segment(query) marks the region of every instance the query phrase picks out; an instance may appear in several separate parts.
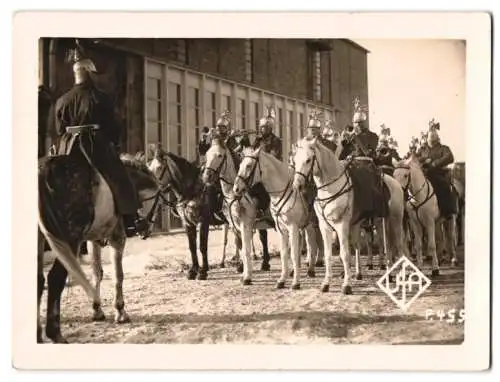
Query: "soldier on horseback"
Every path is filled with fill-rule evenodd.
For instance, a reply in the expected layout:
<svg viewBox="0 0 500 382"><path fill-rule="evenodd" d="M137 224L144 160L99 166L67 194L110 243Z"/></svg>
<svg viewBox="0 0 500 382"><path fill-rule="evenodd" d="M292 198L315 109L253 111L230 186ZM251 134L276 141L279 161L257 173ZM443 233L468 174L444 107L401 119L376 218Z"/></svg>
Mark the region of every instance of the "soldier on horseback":
<svg viewBox="0 0 500 382"><path fill-rule="evenodd" d="M138 195L117 152L120 136L120 127L115 118L113 105L111 99L94 84L91 74L97 72L94 62L85 55L77 40L77 48L71 51L70 61L73 65L74 79L74 86L57 100L55 107L56 131L59 138L57 153L61 155L80 155L83 151L77 150L78 138L82 146L88 146L85 150L87 158L97 169L106 180L112 192L118 212L123 217L126 233L129 237L142 232L148 228L146 220L139 217L137 212L141 205ZM87 128L89 132L89 137L83 137L82 134Z"/></svg>
<svg viewBox="0 0 500 382"><path fill-rule="evenodd" d="M364 225L364 228L368 229L373 227L373 216L379 214L385 214L387 209L382 202L383 198L381 171L376 166L375 161L379 139L377 134L369 130L367 123L367 109L361 105L359 97L355 97L353 104L354 110L352 121L353 125L352 129L348 128L343 132L341 141L343 148L339 158L341 160L346 159L350 162L350 166L354 166L360 168L364 168L363 173L363 181L365 186L359 189L363 194L358 198L363 205L362 210L366 210L368 219Z"/></svg>
<svg viewBox="0 0 500 382"><path fill-rule="evenodd" d="M381 128L381 133L379 137L379 143L375 155L375 164L380 167L383 172L389 175L392 175L394 168L392 163L392 159L400 160L399 156L396 150L394 145L395 141L390 135L390 128L387 128L384 123L380 126Z"/></svg>
<svg viewBox="0 0 500 382"><path fill-rule="evenodd" d="M442 216L447 217L457 213L457 203L456 196L452 189L451 175L447 166L454 162L454 157L452 151L448 146L441 144L440 138L438 132L441 124L433 119L429 123L429 130L427 134L427 149L421 153L420 159L425 174L431 183L436 194L440 211Z"/></svg>
<svg viewBox="0 0 500 382"><path fill-rule="evenodd" d="M337 145L335 139L334 121L330 120L326 121L323 131L321 131L321 122L319 118L319 114L317 111L313 111L310 116L305 135L306 139L312 139L316 138L325 146L334 152L336 151Z"/></svg>

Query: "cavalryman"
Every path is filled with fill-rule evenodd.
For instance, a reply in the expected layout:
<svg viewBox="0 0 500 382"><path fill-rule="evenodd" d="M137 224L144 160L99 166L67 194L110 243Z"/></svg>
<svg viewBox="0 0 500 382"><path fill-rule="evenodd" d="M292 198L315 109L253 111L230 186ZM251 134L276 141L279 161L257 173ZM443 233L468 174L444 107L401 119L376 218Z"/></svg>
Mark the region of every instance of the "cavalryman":
<svg viewBox="0 0 500 382"><path fill-rule="evenodd" d="M321 132L321 127L320 112L314 111L310 114L310 118L306 127L306 133L305 135L306 139L310 139L317 138L321 143L334 152L335 152L337 146L335 140L334 122L331 120L326 121L325 126Z"/></svg>
<svg viewBox="0 0 500 382"><path fill-rule="evenodd" d="M376 133L370 131L367 124L367 117L366 108L361 106L359 97L356 97L354 101L354 113L352 121L353 125L353 132L344 132L342 141L343 151L340 155L340 160L344 159L348 156L357 157L370 157L373 159L375 156L379 138Z"/></svg>
<svg viewBox="0 0 500 382"><path fill-rule="evenodd" d="M404 159L405 159L409 158L411 154L417 155L419 145L419 141L417 137L413 136L409 144L409 150L407 154L405 155Z"/></svg>
<svg viewBox="0 0 500 382"><path fill-rule="evenodd" d="M273 130L275 123L275 112L273 108L267 107L265 114L259 121L259 134L254 143L254 149L261 147L265 152L270 153L278 159L282 161L282 144L281 139L274 134Z"/></svg>
<svg viewBox="0 0 500 382"><path fill-rule="evenodd" d="M393 155L393 150L390 145L390 139L392 138L390 135L390 128L386 127L384 123L379 127L381 127L381 131L378 144L376 151L374 160L375 164L381 168L387 174L391 175L393 171L392 161Z"/></svg>
<svg viewBox="0 0 500 382"><path fill-rule="evenodd" d="M113 105L111 99L96 87L90 74L97 72L94 62L89 58L85 56L82 47L77 43L77 48L72 51L71 61L73 65L74 79L74 86L57 100L55 107L56 131L59 138L58 147L58 154L68 154L69 146L74 134L65 130L69 126L95 125L92 140L93 150L89 151L92 162L102 174L108 183L113 194L118 212L123 216L127 237L148 229L146 219L139 218L137 211L141 206L138 195L122 163L116 150L119 144L120 134L120 127L115 118Z"/></svg>
<svg viewBox="0 0 500 382"><path fill-rule="evenodd" d="M428 148L424 156L419 157L423 168L436 193L441 214L446 217L457 213L457 203L455 194L452 191L450 170L446 167L454 162L454 157L452 152L448 146L441 144L438 132L441 124L433 119L429 123L429 129L426 143Z"/></svg>

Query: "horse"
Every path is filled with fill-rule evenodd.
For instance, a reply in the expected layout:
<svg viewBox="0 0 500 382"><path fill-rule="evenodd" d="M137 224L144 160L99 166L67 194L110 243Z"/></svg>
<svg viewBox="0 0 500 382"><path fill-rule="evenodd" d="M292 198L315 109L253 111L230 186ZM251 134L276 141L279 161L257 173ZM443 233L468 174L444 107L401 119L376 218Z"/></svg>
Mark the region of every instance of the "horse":
<svg viewBox="0 0 500 382"><path fill-rule="evenodd" d="M270 258L268 250L267 233L267 229L275 227L264 220L257 222L257 201L247 193L243 199L235 200L232 188L237 176L237 171L239 163L239 157L233 152L224 145L222 145L215 139L206 154L206 161L204 170L202 176L203 181L208 185L212 185L218 179L220 183L223 197L223 210L226 218L230 223L234 233L239 239L242 246L241 248L244 255L243 259L243 263L239 263L238 270L243 272L242 281L243 285L252 285L251 268L249 271L248 265L250 261L248 256L254 229L259 230L259 236L262 244L263 252L263 258L261 266L261 270L266 271L270 271Z"/></svg>
<svg viewBox="0 0 500 382"><path fill-rule="evenodd" d="M335 232L339 240L340 255L343 265L343 283L341 289L343 294L352 294L350 262L351 257L349 243L354 238L359 242L361 220L358 215L362 216L358 210L355 197L361 185L354 183L355 172L349 168L348 162L339 160L340 144L335 153L326 147L316 139L303 139L299 142L294 161L296 167L293 182L293 187L299 190L303 188L307 181L312 177L318 190L314 204L314 208L318 217L324 245L325 256L325 277L321 287L321 292L328 292L331 279L332 240ZM402 223L404 207L403 190L396 180L386 174L382 174L382 179L389 192L388 203L388 217L382 220L381 228L383 233L387 232L392 249L401 254L405 252L402 241ZM393 261L393 254L391 250L386 260L388 267ZM356 267L357 279L360 274L358 253Z"/></svg>
<svg viewBox="0 0 500 382"><path fill-rule="evenodd" d="M451 167L451 172L452 182L454 189L457 194L458 198L458 212L456 221L457 229L457 245L461 245L464 243L465 231L465 162L455 162Z"/></svg>
<svg viewBox="0 0 500 382"><path fill-rule="evenodd" d="M408 212L410 225L414 234L413 236L415 249L417 254L417 266L423 267L422 248L422 243L424 232L427 243L427 254L431 256L432 260L432 277L439 276L440 270L436 247L436 242L441 241L439 237L442 225L446 226L446 245L448 253L452 256L451 262L453 266L458 263L455 245L455 220L453 216L446 221L441 215L438 204L436 195L430 181L425 177L419 161L415 154L410 154L408 158L400 161L393 160L393 164L395 168L394 177L398 181L409 196L406 206Z"/></svg>
<svg viewBox="0 0 500 382"><path fill-rule="evenodd" d="M271 212L277 229L281 237L281 262L282 266L281 275L276 284L277 289L284 289L288 273L288 258L291 254L293 269L293 281L291 287L294 290L300 289L299 234L301 229L305 230L309 261L307 273L309 277L315 277L315 259L317 251L317 242L316 231L311 218L311 213L307 202L303 195L292 187L293 173L288 164L281 161L259 148L255 150L249 148L244 150L243 156L233 188L233 192L236 198L241 198L243 192L260 182L261 182L271 198ZM251 267L248 252L243 252L247 258L245 263Z"/></svg>
<svg viewBox="0 0 500 382"><path fill-rule="evenodd" d="M210 226L219 226L228 224L221 211L221 207L217 205L215 190L205 186L201 180L201 172L198 166L179 156L165 151L159 145L155 147L153 157L148 166L150 170L157 178L163 190L163 194L173 195L175 201L166 203L180 217L188 239L192 263L187 274L188 280L206 280L208 276L209 265L208 260L208 238ZM199 247L202 257L202 267L199 266L196 236L198 223L200 223L199 238ZM225 244L223 262L225 257ZM224 241L227 242L227 234ZM236 239L237 248L238 243Z"/></svg>
<svg viewBox="0 0 500 382"><path fill-rule="evenodd" d="M40 305L45 283L43 267L45 245L47 241L56 258L48 274L48 293L45 335L54 343L67 343L61 332L60 322L61 298L68 274L83 287L84 291L92 301L93 313L92 318L95 322L105 320L100 297L100 286L103 276L101 257L101 247L107 243L111 248L114 273L115 296L114 294L115 322L119 324L129 322L130 318L125 310L123 291L123 278L122 258L126 240L123 219L116 213L114 199L107 181L83 156L73 155L57 155L40 158L38 165L38 184L39 202L38 235L37 336L37 343L43 343L40 315ZM125 154L121 159L142 201L158 192L158 185L155 178L144 165ZM81 244L87 241L91 250L94 287L87 279L78 261Z"/></svg>

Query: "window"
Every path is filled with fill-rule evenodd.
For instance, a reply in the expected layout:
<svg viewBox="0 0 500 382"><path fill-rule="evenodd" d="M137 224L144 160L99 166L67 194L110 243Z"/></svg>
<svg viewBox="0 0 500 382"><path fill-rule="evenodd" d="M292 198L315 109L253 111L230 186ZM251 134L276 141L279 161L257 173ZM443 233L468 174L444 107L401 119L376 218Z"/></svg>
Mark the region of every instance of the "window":
<svg viewBox="0 0 500 382"><path fill-rule="evenodd" d="M190 91L189 99L190 107L190 113L191 111L190 120L194 125L195 138L195 142L198 142L200 138L200 114L201 116L200 109L200 90L191 86Z"/></svg>
<svg viewBox="0 0 500 382"><path fill-rule="evenodd" d="M304 125L304 115L303 113L299 113L299 134L301 138L303 138L303 134L305 126Z"/></svg>
<svg viewBox="0 0 500 382"><path fill-rule="evenodd" d="M288 111L288 121L290 128L290 141L293 143L295 143L296 139L295 129L294 116L294 112L292 111Z"/></svg>
<svg viewBox="0 0 500 382"><path fill-rule="evenodd" d="M210 120L211 126L209 127L215 127L217 119L216 93L215 92L207 91L206 94L206 101L207 99L206 106L207 110L207 115L211 116L211 122Z"/></svg>
<svg viewBox="0 0 500 382"><path fill-rule="evenodd" d="M246 80L249 82L254 82L253 64L254 60L254 51L253 46L254 44L253 39L245 39L245 70Z"/></svg>
<svg viewBox="0 0 500 382"><path fill-rule="evenodd" d="M182 92L181 85L175 83L169 82L169 127L171 130L171 135L172 139L171 144L172 151L176 152L178 155L182 155ZM176 148L174 151L174 147Z"/></svg>
<svg viewBox="0 0 500 382"><path fill-rule="evenodd" d="M246 101L242 99L238 99L238 108L237 113L238 111L237 120L237 128L241 129L245 129L246 127Z"/></svg>
<svg viewBox="0 0 500 382"><path fill-rule="evenodd" d="M317 101L321 100L321 55L319 51L311 49L309 49L308 54L308 79L309 77L308 95L311 100Z"/></svg>
<svg viewBox="0 0 500 382"><path fill-rule="evenodd" d="M283 123L284 125L283 116L283 110L282 108L278 108L278 112L277 117L278 121L277 125L278 129L277 133L279 137L283 139Z"/></svg>
<svg viewBox="0 0 500 382"><path fill-rule="evenodd" d="M162 126L163 122L162 103L162 82L161 78L157 78L147 77L147 108L146 113L147 117L146 138L146 145L161 143L162 139Z"/></svg>
<svg viewBox="0 0 500 382"><path fill-rule="evenodd" d="M258 130L260 117L259 109L259 105L258 103L254 103L254 113L256 121L254 122L256 123L255 126L256 130Z"/></svg>
<svg viewBox="0 0 500 382"><path fill-rule="evenodd" d="M225 95L223 97L223 111L227 110L231 111L231 96Z"/></svg>

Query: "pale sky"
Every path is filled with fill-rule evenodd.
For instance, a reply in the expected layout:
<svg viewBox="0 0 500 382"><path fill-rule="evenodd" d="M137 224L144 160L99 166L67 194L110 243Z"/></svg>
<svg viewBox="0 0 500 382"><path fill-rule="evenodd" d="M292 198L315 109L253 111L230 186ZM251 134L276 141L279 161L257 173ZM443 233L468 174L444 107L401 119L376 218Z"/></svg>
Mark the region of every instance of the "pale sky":
<svg viewBox="0 0 500 382"><path fill-rule="evenodd" d="M441 123L440 134L442 143L448 145L453 152L456 161L465 160L465 44L457 40L354 40L371 52L368 56L368 77L370 129L380 134L380 127L382 123L391 128L391 133L398 142L400 155L407 153L410 140L413 135L420 137L420 132L428 128L428 121L434 118Z"/></svg>

